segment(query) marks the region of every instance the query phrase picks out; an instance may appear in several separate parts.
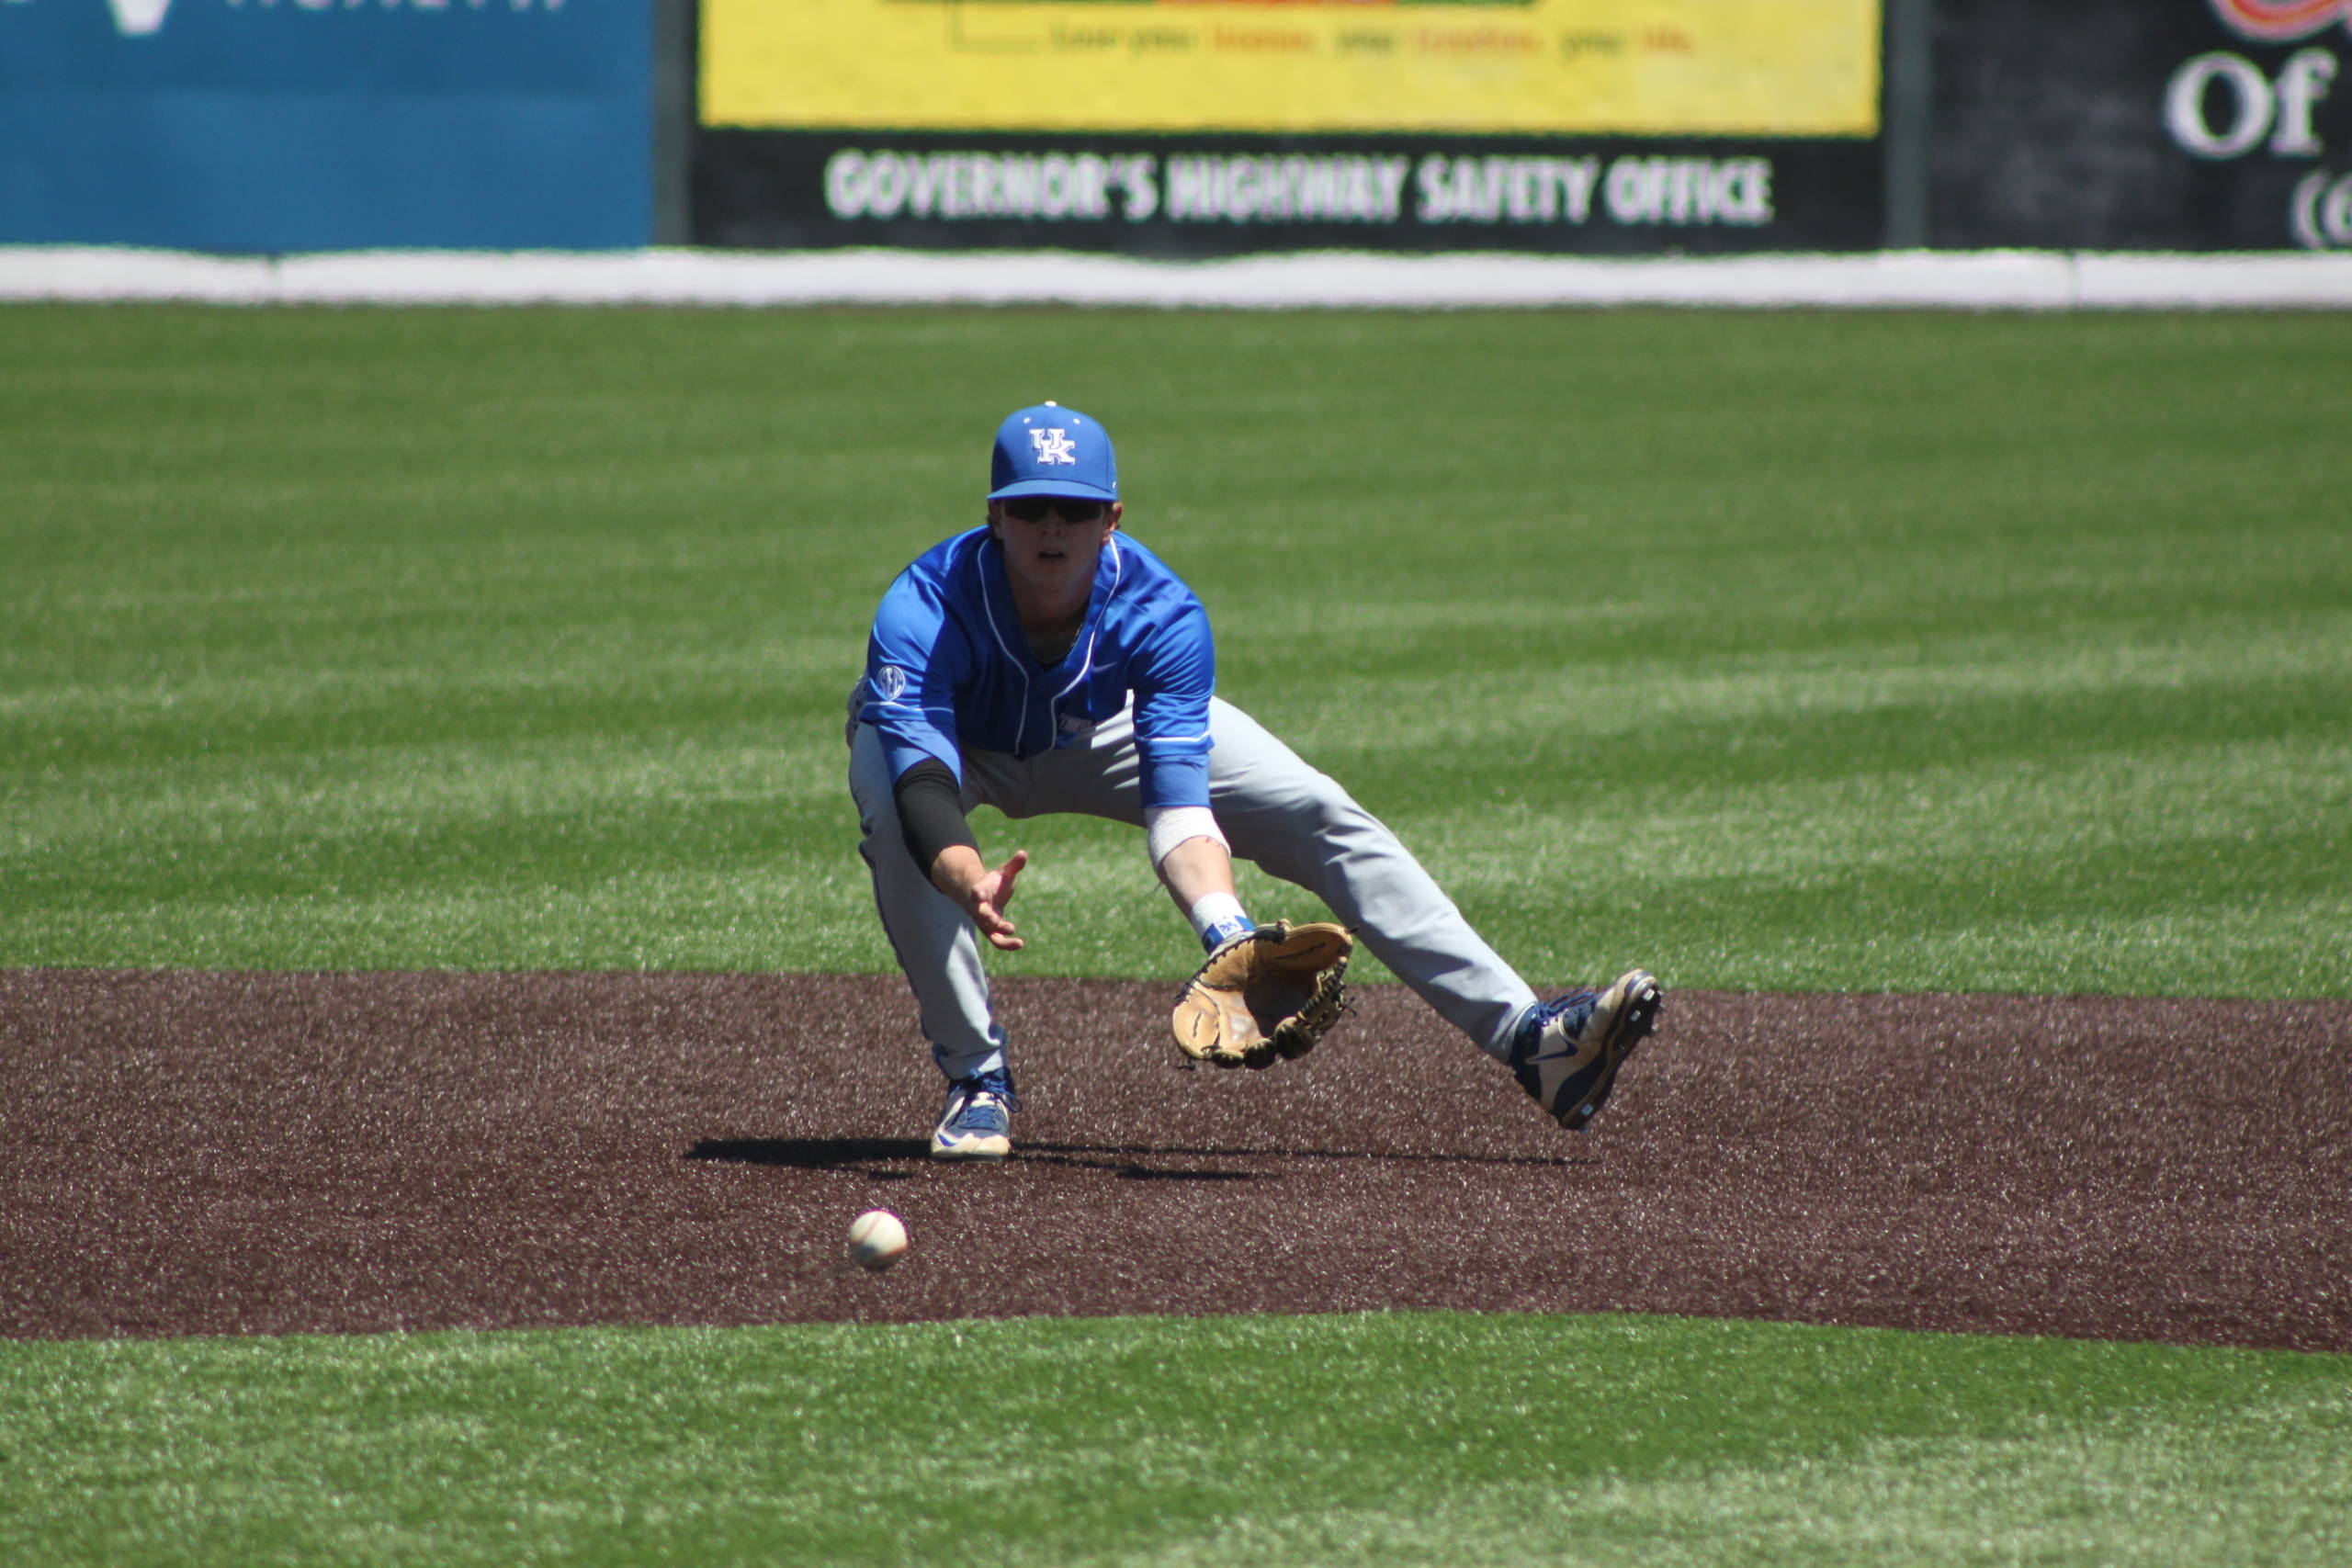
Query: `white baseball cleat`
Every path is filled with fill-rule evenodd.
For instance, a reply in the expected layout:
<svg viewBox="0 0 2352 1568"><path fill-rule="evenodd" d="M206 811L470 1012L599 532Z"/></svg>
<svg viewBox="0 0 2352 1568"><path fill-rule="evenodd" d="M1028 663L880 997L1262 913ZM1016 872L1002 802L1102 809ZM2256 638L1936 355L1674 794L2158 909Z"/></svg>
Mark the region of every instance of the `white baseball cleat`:
<svg viewBox="0 0 2352 1568"><path fill-rule="evenodd" d="M944 1111L932 1136L931 1157L943 1160L1002 1160L1011 1154L1010 1116L1017 1105L1008 1074L1001 1070L956 1081L950 1086Z"/></svg>

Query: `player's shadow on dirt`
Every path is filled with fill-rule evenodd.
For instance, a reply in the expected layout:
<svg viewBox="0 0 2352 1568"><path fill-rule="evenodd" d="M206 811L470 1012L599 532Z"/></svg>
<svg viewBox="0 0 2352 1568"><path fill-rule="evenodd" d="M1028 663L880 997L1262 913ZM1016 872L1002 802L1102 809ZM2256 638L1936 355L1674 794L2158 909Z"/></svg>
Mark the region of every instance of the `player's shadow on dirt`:
<svg viewBox="0 0 2352 1568"><path fill-rule="evenodd" d="M876 1179L904 1180L912 1173L902 1167L930 1163L927 1140L878 1138L813 1138L806 1139L708 1139L696 1142L684 1156L689 1160L727 1161L800 1169L852 1171ZM1110 1149L1079 1145L1023 1145L1019 1152L1022 1163L1107 1169L1125 1179L1218 1181L1280 1179L1273 1172L1162 1168L1138 1164L1135 1156L1155 1154L1206 1155L1219 1151Z"/></svg>
<svg viewBox="0 0 2352 1568"><path fill-rule="evenodd" d="M1083 1145L1024 1144L1018 1152L1018 1158L1032 1163L1107 1172L1128 1180L1169 1180L1203 1182L1282 1180L1282 1172L1161 1167L1138 1163L1144 1157L1172 1156L1182 1157L1204 1156L1211 1152L1142 1148L1104 1148Z"/></svg>
<svg viewBox="0 0 2352 1568"><path fill-rule="evenodd" d="M910 1173L903 1168L892 1168L927 1160L929 1146L927 1140L910 1138L810 1138L803 1139L741 1138L699 1140L684 1154L684 1159L743 1163L812 1170L852 1170L883 1179L906 1179Z"/></svg>
<svg viewBox="0 0 2352 1568"><path fill-rule="evenodd" d="M1216 1181L1282 1179L1281 1171L1170 1168L1144 1161L1170 1159L1227 1159L1295 1161L1363 1160L1557 1166L1561 1159L1521 1156L1247 1147L1200 1147L1023 1143L1014 1162L1108 1170L1125 1179ZM842 1170L887 1180L908 1179L913 1172L906 1168L929 1165L929 1142L915 1138L839 1137L706 1139L693 1145L684 1159L734 1162L810 1170Z"/></svg>

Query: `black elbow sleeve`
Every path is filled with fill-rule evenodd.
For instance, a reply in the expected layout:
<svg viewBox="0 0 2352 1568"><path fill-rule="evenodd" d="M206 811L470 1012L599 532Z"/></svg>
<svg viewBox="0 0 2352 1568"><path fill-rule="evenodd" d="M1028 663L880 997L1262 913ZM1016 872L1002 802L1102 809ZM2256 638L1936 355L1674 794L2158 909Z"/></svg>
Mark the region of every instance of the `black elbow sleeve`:
<svg viewBox="0 0 2352 1568"><path fill-rule="evenodd" d="M959 788L945 763L928 758L910 768L895 781L894 796L904 843L919 868L927 877L940 852L952 845L978 848L961 803Z"/></svg>

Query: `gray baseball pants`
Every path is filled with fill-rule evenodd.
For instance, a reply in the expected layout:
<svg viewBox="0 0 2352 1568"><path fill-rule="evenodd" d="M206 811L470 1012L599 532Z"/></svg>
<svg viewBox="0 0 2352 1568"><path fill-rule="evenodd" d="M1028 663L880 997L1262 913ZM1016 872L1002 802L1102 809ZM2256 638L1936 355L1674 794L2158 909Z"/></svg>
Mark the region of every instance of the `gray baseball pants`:
<svg viewBox="0 0 2352 1568"><path fill-rule="evenodd" d="M1212 698L1209 769L1212 808L1235 856L1314 894L1382 962L1482 1049L1500 1059L1507 1055L1510 1028L1536 996L1475 931L1395 834L1238 707ZM850 781L881 919L918 1000L921 1029L942 1072L952 1081L1006 1066L1007 1035L992 1017L978 937L963 909L935 888L904 847L880 737L871 726L852 722ZM1001 751L965 754L963 807L990 805L1011 818L1073 812L1142 826L1144 814L1130 709L1063 748L1022 761Z"/></svg>

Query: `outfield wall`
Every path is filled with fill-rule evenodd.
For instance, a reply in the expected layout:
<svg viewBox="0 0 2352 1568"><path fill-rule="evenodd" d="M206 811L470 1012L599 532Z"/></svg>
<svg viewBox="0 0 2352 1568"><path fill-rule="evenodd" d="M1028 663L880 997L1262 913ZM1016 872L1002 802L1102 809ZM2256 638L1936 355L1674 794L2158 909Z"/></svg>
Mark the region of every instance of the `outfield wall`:
<svg viewBox="0 0 2352 1568"><path fill-rule="evenodd" d="M690 206L695 243L767 249L828 247L1044 248L1191 259L1288 250L1566 253L1598 255L1875 250L1884 238L1881 0L701 0Z"/></svg>
<svg viewBox="0 0 2352 1568"><path fill-rule="evenodd" d="M1935 0L1928 243L1966 249L2017 245L2106 250L2352 250L2352 78L2339 79L2352 58L2351 0Z"/></svg>
<svg viewBox="0 0 2352 1568"><path fill-rule="evenodd" d="M2195 255L2030 253L1916 253L1611 261L1517 255L1402 256L1364 253L1271 255L1215 262L1174 263L1056 253L945 254L907 251L820 251L786 254L668 250L602 254L394 253L235 259L155 251L0 247L0 300L187 300L232 305L308 304L481 305L537 303L755 306L842 304L1092 305L1183 308L1459 308L1644 305L1775 308L1952 308L1991 310L2352 309L2352 255Z"/></svg>
<svg viewBox="0 0 2352 1568"><path fill-rule="evenodd" d="M0 0L0 243L138 245L237 254L407 248L622 250L682 243L740 250L1067 251L1176 260L1318 251L1631 257L2027 249L2064 253L2352 251L2352 0Z"/></svg>
<svg viewBox="0 0 2352 1568"><path fill-rule="evenodd" d="M103 243L265 254L379 246L630 248L651 243L651 0L0 0L0 243Z"/></svg>
<svg viewBox="0 0 2352 1568"><path fill-rule="evenodd" d="M1063 248L1172 258L1321 249L1630 255L2002 249L2223 253L2352 249L2351 0L703 0L691 175L692 238L698 243L767 249L842 246Z"/></svg>

